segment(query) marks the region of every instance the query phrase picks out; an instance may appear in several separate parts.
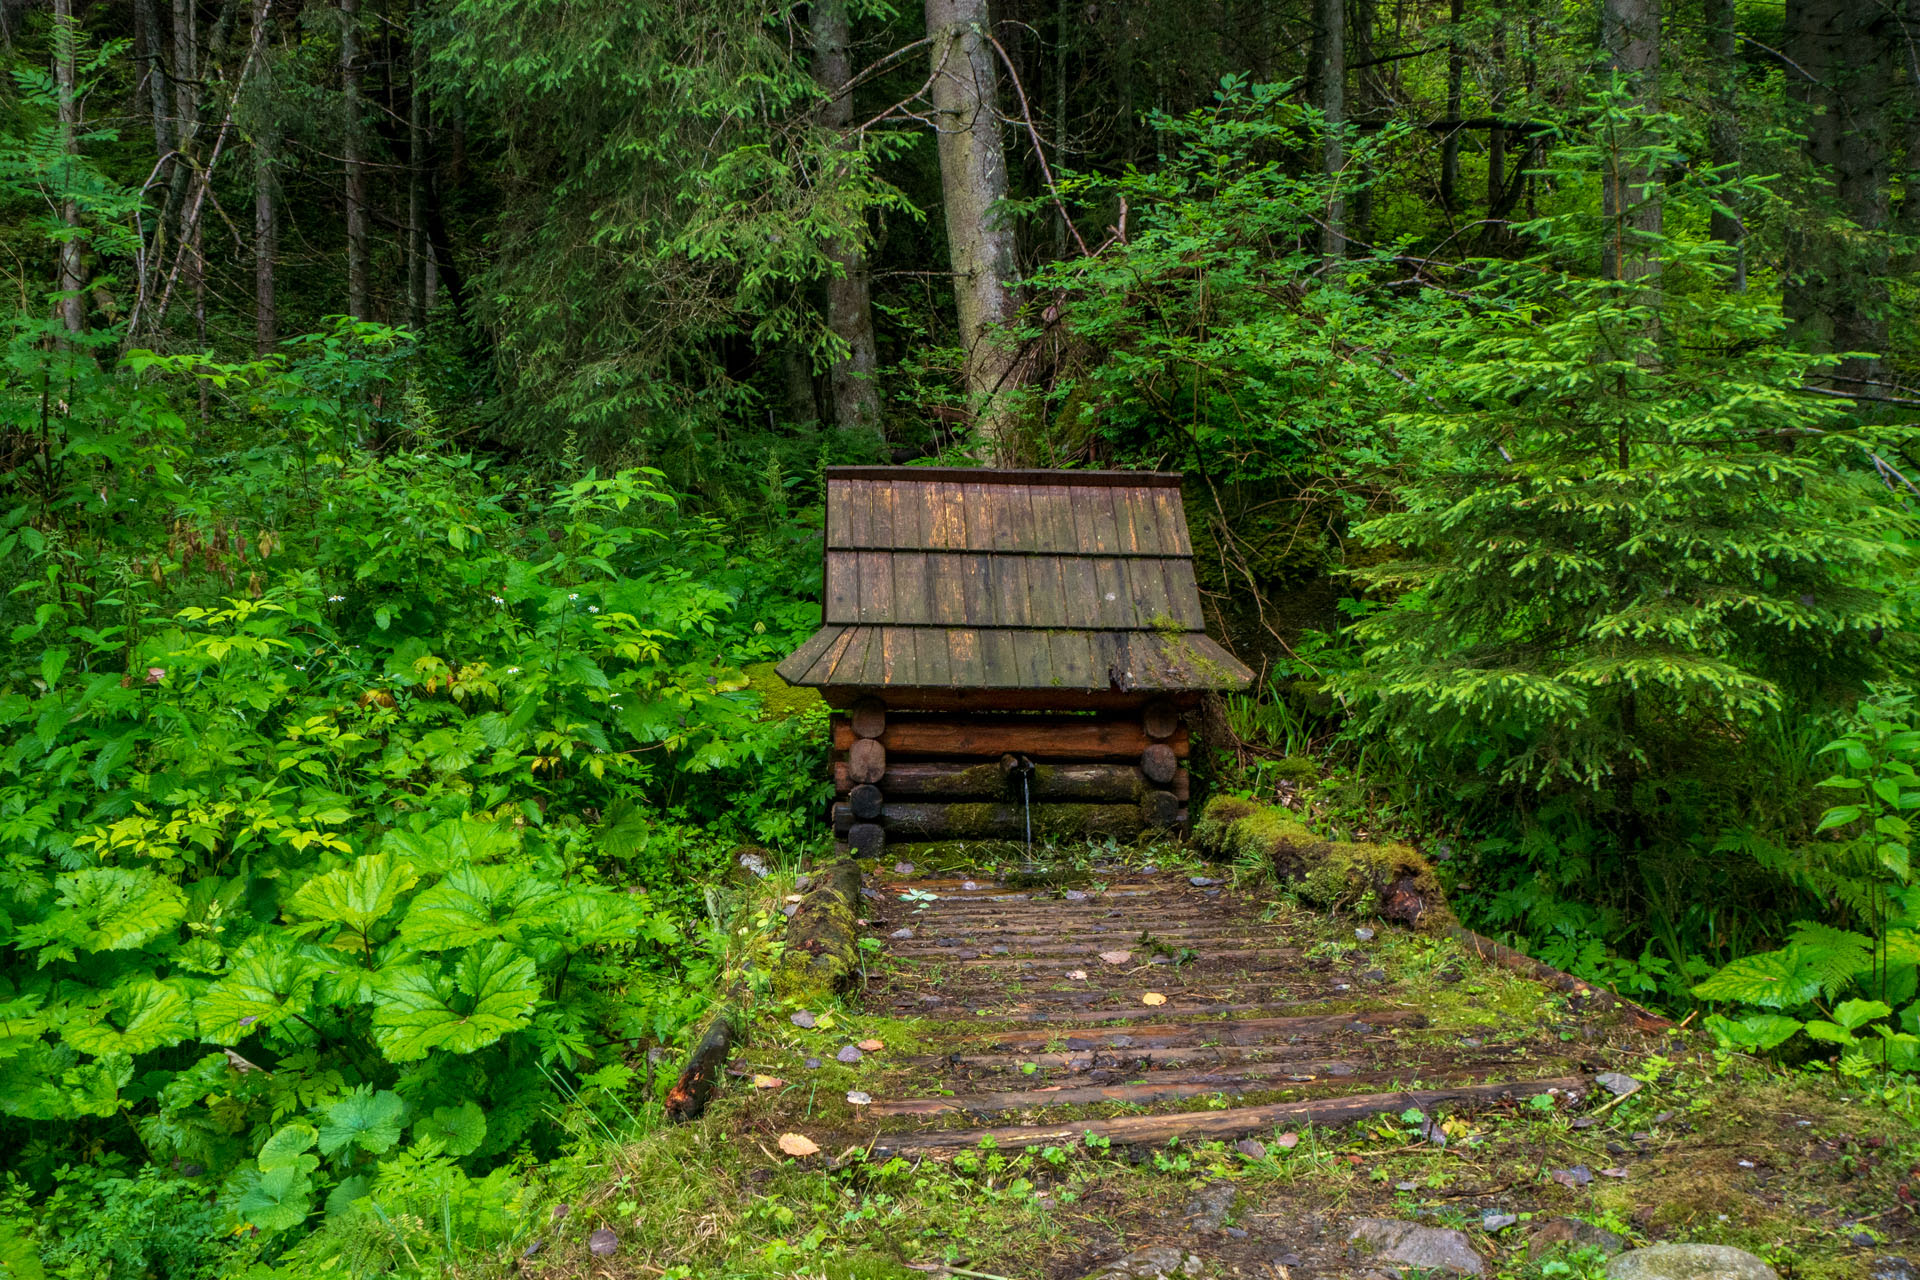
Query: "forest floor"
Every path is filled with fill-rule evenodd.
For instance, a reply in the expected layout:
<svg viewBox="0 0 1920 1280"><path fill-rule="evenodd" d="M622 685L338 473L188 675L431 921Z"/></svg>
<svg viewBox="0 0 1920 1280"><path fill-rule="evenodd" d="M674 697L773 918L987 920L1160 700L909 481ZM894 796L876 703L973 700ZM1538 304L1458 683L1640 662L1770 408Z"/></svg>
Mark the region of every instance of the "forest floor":
<svg viewBox="0 0 1920 1280"><path fill-rule="evenodd" d="M763 1007L716 1103L701 1121L612 1148L534 1269L548 1275L894 1277L942 1275L1061 1280L1114 1273L1301 1278L1396 1272L1353 1236L1396 1240L1441 1273L1523 1277L1598 1275L1607 1255L1656 1240L1726 1243L1761 1255L1787 1277L1920 1278L1920 1099L1912 1089L1717 1055L1705 1037L1646 1022L1484 964L1452 941L1302 910L1274 887L1226 885L1206 866L1102 863L1086 855L1062 872L1008 875L991 866L871 869L866 880L865 987L844 1003ZM611 1232L597 1253L582 1247L596 1226Z"/></svg>

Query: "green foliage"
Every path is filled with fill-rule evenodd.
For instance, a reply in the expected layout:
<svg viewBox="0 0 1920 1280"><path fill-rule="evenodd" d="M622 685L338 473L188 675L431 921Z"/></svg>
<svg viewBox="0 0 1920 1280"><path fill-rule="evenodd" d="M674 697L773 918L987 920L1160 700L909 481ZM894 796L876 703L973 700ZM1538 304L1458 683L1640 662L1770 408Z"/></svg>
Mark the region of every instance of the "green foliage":
<svg viewBox="0 0 1920 1280"><path fill-rule="evenodd" d="M77 379L44 458L6 476L3 553L16 584L0 609L0 946L0 1160L38 1191L54 1184L69 1150L152 1162L126 1186L89 1183L90 1204L185 1184L155 1171L192 1166L217 1199L194 1223L207 1266L273 1256L325 1220L333 1251L414 1247L390 1230L403 1210L439 1224L465 1216L484 1239L513 1198L509 1160L555 1152L568 1129L535 1123L545 1115L644 1111L619 1049L674 1038L702 1011L714 962L691 939L705 908L700 879L739 838L795 851L817 782L791 762L817 742L821 713L764 719L740 669L794 643L802 612L767 609L779 564L732 551L714 524L687 516L645 471L545 483L502 475L421 435L385 452L366 449L371 403L390 394L399 334L361 325L306 345L302 357L232 365L135 353L123 371ZM235 438L188 426L175 403L200 381L215 385ZM57 1217L37 1210L30 1230L44 1248ZM87 1257L113 1258L123 1245L102 1239Z"/></svg>

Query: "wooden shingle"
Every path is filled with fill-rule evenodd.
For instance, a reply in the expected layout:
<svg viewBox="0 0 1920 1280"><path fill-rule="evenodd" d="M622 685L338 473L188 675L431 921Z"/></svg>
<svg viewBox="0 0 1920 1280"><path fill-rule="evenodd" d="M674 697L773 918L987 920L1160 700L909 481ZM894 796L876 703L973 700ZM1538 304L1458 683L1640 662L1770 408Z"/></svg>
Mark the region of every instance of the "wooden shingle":
<svg viewBox="0 0 1920 1280"><path fill-rule="evenodd" d="M778 666L789 683L839 690L1007 690L1140 693L1239 689L1252 673L1206 635L1177 475L1137 472L1014 471L877 467L828 469L821 630Z"/></svg>

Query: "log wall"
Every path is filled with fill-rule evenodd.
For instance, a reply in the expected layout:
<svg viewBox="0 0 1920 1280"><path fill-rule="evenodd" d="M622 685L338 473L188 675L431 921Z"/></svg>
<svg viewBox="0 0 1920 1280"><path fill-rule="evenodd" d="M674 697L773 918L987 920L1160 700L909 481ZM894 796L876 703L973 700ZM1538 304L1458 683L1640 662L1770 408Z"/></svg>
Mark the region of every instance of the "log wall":
<svg viewBox="0 0 1920 1280"><path fill-rule="evenodd" d="M835 798L829 816L838 839L858 856L878 856L889 840L1002 839L1056 839L1107 836L1130 840L1152 832L1184 833L1187 823L1189 735L1174 704L1160 702L1079 716L1054 716L985 710L973 713L894 711L873 698L831 717Z"/></svg>

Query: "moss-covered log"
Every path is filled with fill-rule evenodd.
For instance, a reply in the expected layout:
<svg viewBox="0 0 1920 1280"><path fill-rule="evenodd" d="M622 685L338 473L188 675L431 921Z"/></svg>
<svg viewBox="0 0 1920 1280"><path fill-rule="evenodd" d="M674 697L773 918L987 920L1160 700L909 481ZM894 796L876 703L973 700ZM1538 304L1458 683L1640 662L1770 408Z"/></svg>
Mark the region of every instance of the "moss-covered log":
<svg viewBox="0 0 1920 1280"><path fill-rule="evenodd" d="M890 799L993 800L1018 803L1022 798L1020 781L1000 763L936 762L906 762L890 764L880 780L880 788ZM1113 804L1140 803L1155 789L1136 766L1123 764L1036 764L1028 784L1032 801L1076 801ZM844 761L835 764L836 789L845 795L858 785ZM1175 793L1178 797L1184 777L1177 776Z"/></svg>
<svg viewBox="0 0 1920 1280"><path fill-rule="evenodd" d="M789 924L786 936L787 949L772 980L775 993L785 999L814 1000L839 991L849 985L859 969L857 912L862 875L857 864L849 859L832 863L815 871L812 883Z"/></svg>
<svg viewBox="0 0 1920 1280"><path fill-rule="evenodd" d="M683 1122L697 1117L702 1113L716 1088L721 1072L736 1040L736 1028L745 1025L745 1018L738 1006L729 999L715 1015L691 1054L678 1079L665 1097L665 1109L670 1119Z"/></svg>
<svg viewBox="0 0 1920 1280"><path fill-rule="evenodd" d="M1287 810L1229 797L1215 800L1206 807L1195 829L1195 840L1207 853L1270 866L1277 876L1291 884L1301 900L1324 908L1345 908L1429 930L1440 930L1455 923L1429 861L1408 845L1330 841L1312 832Z"/></svg>
<svg viewBox="0 0 1920 1280"><path fill-rule="evenodd" d="M883 806L881 821L889 840L1025 839L1029 811L1022 805L990 802L949 804L890 802ZM1031 834L1035 840L1103 836L1130 839L1139 835L1148 825L1140 805L1037 803L1031 806ZM835 806L835 833L845 833L854 823L847 805Z"/></svg>

